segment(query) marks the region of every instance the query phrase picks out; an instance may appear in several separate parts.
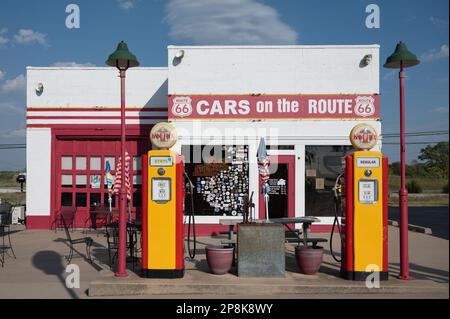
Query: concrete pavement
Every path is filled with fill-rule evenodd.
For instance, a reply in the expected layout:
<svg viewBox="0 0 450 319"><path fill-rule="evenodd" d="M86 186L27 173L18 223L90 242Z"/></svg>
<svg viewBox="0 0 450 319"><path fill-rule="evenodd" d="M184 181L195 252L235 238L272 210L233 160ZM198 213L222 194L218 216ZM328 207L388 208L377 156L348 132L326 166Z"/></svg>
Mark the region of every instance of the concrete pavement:
<svg viewBox="0 0 450 319"><path fill-rule="evenodd" d="M328 244L324 246L325 250L324 262L318 275L308 276L298 273L294 257L294 246L290 244L286 245L286 278L240 278L235 275L235 268L229 274L218 276L209 273L204 252L204 245L221 242L219 238L204 237L198 238L197 255L194 261L186 260L186 274L184 278L172 280L156 279L143 279L133 275L125 280L115 278L107 265L106 239L100 234L86 234L93 238L95 243L92 249L95 264L90 264L84 259L75 255L72 262L80 267L80 288L66 289L65 279L68 274L64 271L66 266L63 256L68 254L68 248L64 242L65 236L63 231L22 230L20 226L16 226L12 238L17 258L6 257L4 268L0 268L0 298L100 298L104 295L115 294L127 294L127 296L115 296L115 298L296 298L448 298L448 259L449 249L447 240L419 233L409 232L410 248L411 274L416 280L402 281L395 278L399 271L398 228L389 227L389 255L391 279L381 283L380 289L367 289L363 283L342 280L338 277L339 265L330 256ZM335 250L339 251L339 240L335 237ZM87 235L74 231L73 238ZM330 234L312 234L316 236L328 238ZM84 252L84 247L80 244L80 252Z"/></svg>

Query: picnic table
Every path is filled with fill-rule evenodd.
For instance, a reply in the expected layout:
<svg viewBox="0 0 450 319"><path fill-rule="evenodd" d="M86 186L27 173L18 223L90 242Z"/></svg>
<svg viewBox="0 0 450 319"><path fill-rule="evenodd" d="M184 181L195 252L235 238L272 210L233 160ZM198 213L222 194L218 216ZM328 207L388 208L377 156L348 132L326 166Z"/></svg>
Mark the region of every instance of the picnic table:
<svg viewBox="0 0 450 319"><path fill-rule="evenodd" d="M302 217L275 218L269 219L269 222L283 224L291 233L295 234L298 238L298 243L300 243L300 239L294 229L290 228L289 224L295 224L299 223L302 224L303 234L303 238L302 240L306 247L308 240L308 231L312 223L319 222L321 221L317 217L309 216ZM228 218L224 218L219 220L220 225L229 225L228 236L228 242L231 243L234 241L234 226L238 224L243 222L243 218L234 218L232 219ZM264 223L266 220L255 220L256 223Z"/></svg>

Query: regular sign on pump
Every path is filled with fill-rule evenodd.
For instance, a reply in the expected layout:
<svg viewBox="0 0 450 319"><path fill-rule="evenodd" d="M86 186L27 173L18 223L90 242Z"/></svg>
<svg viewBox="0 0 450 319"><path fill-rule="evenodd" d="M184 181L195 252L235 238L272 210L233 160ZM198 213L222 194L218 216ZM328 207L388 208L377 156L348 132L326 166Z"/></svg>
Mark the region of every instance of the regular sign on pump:
<svg viewBox="0 0 450 319"><path fill-rule="evenodd" d="M281 95L277 96L271 95L226 95L216 96L210 95L178 96L169 96L169 116L170 120L181 119L240 119L321 119L355 119L362 118L379 119L379 104L378 95Z"/></svg>

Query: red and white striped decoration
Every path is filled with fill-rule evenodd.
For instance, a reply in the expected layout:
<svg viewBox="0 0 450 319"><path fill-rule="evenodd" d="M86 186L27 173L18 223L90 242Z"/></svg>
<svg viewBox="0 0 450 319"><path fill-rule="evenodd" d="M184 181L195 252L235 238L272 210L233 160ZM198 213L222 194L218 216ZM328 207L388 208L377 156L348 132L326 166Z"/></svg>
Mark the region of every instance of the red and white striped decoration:
<svg viewBox="0 0 450 319"><path fill-rule="evenodd" d="M130 164L131 158L128 153L127 151L125 154L125 186L127 194L127 198L131 201L131 193L130 174ZM122 163L120 159L117 164L116 170L116 174L113 189L115 194L119 194L121 186L122 180Z"/></svg>
<svg viewBox="0 0 450 319"><path fill-rule="evenodd" d="M262 184L266 183L270 177L269 167L270 163L269 157L264 158L266 159L260 160L258 162L258 169Z"/></svg>

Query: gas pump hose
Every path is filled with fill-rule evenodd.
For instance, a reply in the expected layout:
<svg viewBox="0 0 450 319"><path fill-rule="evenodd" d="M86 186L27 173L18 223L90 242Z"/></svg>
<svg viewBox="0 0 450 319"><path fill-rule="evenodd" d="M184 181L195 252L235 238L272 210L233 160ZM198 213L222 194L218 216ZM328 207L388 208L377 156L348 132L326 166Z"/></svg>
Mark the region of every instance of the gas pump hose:
<svg viewBox="0 0 450 319"><path fill-rule="evenodd" d="M334 231L336 227L336 225L338 230L341 243L341 248L343 244L341 229L341 226L339 220L339 208L340 204L339 195L340 190L339 181L343 174L339 174L337 178L333 189L334 193L335 205L334 219L331 231L330 238L330 252L333 258L336 262L340 262L342 261L342 257L339 259L335 254L333 250L333 239Z"/></svg>
<svg viewBox="0 0 450 319"><path fill-rule="evenodd" d="M183 173L189 182L190 196L191 207L190 210L188 217L188 232L187 239L188 253L190 258L194 260L196 253L196 226L195 222L194 205L194 198L193 196L194 186L192 182L188 176L186 172ZM193 250L191 250L191 229L192 227L193 235Z"/></svg>

